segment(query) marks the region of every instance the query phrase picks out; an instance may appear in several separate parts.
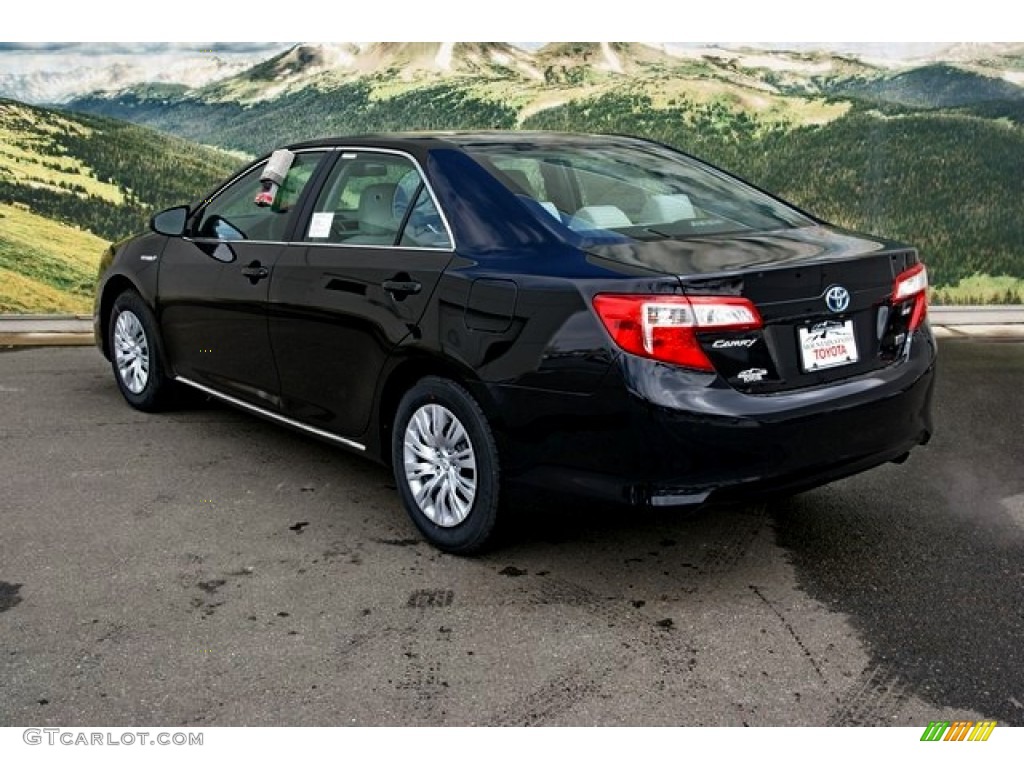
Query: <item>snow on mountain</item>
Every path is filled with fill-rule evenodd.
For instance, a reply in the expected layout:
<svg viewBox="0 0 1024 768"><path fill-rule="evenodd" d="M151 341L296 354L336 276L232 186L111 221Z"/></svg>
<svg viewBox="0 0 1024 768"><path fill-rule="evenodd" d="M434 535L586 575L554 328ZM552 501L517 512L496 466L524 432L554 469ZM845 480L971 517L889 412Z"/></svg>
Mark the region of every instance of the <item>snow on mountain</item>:
<svg viewBox="0 0 1024 768"><path fill-rule="evenodd" d="M942 60L1020 85L1023 78L1024 44L1018 43L586 43L548 43L542 46L500 42L347 43L255 44L239 49L242 44L216 44L209 50L198 50L198 44L45 44L37 48L0 46L0 95L32 103L62 103L92 92L144 92L143 85L176 85L204 99L254 103L309 87L331 87L336 83L368 75L391 77L406 84L436 78L480 75L487 78L518 78L529 82L570 81L588 77L628 76L650 71L652 66L676 67L687 61L707 63L724 77L744 83L771 74L771 82L797 85L814 77L878 76Z"/></svg>
<svg viewBox="0 0 1024 768"><path fill-rule="evenodd" d="M425 72L448 73L484 73L493 74L496 68L511 69L529 77L539 76L533 65L531 54L507 43L486 42L443 43L373 43L362 47L354 65L362 72L395 71L403 80Z"/></svg>
<svg viewBox="0 0 1024 768"><path fill-rule="evenodd" d="M450 71L452 67L452 62L454 51L455 43L442 43L435 58L435 63L438 68L444 71Z"/></svg>
<svg viewBox="0 0 1024 768"><path fill-rule="evenodd" d="M209 51L165 51L151 54L103 54L74 52L62 55L4 52L0 58L0 95L29 103L62 103L84 94L99 90L120 90L142 83L178 84L194 88L241 73L267 56L265 51L241 53L220 53Z"/></svg>
<svg viewBox="0 0 1024 768"><path fill-rule="evenodd" d="M529 80L540 80L544 77L535 67L530 53L506 43L376 43L299 44L239 74L214 82L200 91L201 97L214 100L235 100L245 103L264 101L308 87L329 87L341 81L367 75L385 75L403 82L416 82L425 78L461 75L507 76L511 72Z"/></svg>
<svg viewBox="0 0 1024 768"><path fill-rule="evenodd" d="M601 42L601 51L604 57L605 65L608 70L615 73L620 74L624 72L621 60L612 47L610 43L606 42Z"/></svg>

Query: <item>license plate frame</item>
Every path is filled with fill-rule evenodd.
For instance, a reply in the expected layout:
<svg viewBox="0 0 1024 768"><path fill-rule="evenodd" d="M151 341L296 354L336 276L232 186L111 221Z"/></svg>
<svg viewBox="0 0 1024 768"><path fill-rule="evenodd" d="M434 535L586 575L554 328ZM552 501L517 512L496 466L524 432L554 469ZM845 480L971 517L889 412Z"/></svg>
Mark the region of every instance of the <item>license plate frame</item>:
<svg viewBox="0 0 1024 768"><path fill-rule="evenodd" d="M797 340L800 354L801 370L806 373L814 373L829 369L853 364L859 361L859 352L857 347L854 321L850 319L843 321L823 321L812 325L799 327Z"/></svg>

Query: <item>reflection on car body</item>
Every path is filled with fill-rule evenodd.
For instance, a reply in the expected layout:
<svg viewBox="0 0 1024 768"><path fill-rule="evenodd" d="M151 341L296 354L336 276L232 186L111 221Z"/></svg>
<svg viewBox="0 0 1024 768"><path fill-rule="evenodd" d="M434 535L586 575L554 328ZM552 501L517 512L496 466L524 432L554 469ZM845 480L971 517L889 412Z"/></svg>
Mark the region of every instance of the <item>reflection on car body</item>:
<svg viewBox="0 0 1024 768"><path fill-rule="evenodd" d="M653 143L621 137L496 132L377 136L316 141L288 147L294 158L272 203L257 207L263 157L196 204L155 215L150 232L119 244L104 260L95 312L97 338L126 400L144 411L166 407L181 384L392 465L403 504L423 535L442 550L477 551L492 539L509 482L586 494L635 505L692 506L721 498L812 487L904 456L930 437L936 347L926 320L927 273L913 247L837 229L686 155Z"/></svg>

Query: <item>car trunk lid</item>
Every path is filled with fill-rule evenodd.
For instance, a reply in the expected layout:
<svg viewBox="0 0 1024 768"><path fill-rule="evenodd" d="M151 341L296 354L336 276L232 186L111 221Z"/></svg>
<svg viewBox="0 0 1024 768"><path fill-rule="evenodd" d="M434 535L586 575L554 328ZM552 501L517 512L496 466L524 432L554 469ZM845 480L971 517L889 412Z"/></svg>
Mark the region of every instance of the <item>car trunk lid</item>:
<svg viewBox="0 0 1024 768"><path fill-rule="evenodd" d="M587 250L596 256L677 276L685 294L739 296L751 301L761 315L762 329L734 332L699 332L698 337L703 350L719 374L735 388L752 393L778 391L816 385L868 372L895 363L906 346L909 307L892 305L894 280L919 261L916 251L906 246L818 226L764 233L672 240L636 241L627 244L599 245Z"/></svg>

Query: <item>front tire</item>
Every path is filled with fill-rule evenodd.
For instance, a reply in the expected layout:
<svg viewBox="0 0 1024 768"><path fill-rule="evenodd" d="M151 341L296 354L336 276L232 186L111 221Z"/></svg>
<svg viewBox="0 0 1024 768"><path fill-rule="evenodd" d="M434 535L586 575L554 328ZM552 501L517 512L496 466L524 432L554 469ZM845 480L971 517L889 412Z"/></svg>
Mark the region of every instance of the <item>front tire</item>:
<svg viewBox="0 0 1024 768"><path fill-rule="evenodd" d="M499 501L499 464L497 447L488 422L478 404L464 388L450 380L431 376L423 379L405 394L398 407L392 434L392 461L396 483L404 505L413 522L428 541L441 550L456 554L478 553L492 540L497 522Z"/></svg>
<svg viewBox="0 0 1024 768"><path fill-rule="evenodd" d="M109 332L110 357L115 380L126 401L136 409L149 412L162 410L170 404L173 384L164 372L162 361L162 347L155 319L147 304L135 291L125 291L118 296L114 303L109 320Z"/></svg>

